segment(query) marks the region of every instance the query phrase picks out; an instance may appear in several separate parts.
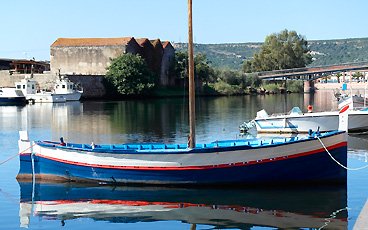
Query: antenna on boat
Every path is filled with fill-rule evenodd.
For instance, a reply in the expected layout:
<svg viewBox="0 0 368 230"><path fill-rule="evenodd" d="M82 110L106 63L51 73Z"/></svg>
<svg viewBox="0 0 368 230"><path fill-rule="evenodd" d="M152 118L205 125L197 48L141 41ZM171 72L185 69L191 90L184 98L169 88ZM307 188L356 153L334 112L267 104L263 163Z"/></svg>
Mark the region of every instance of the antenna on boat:
<svg viewBox="0 0 368 230"><path fill-rule="evenodd" d="M193 46L193 38L192 17L192 0L188 0L188 51L189 73L189 120L190 132L188 142L188 147L190 148L194 148L196 143L195 138L195 93L194 72L194 67Z"/></svg>
<svg viewBox="0 0 368 230"><path fill-rule="evenodd" d="M33 71L34 73L34 67L32 63L31 68L31 73L30 78L33 78L34 74Z"/></svg>

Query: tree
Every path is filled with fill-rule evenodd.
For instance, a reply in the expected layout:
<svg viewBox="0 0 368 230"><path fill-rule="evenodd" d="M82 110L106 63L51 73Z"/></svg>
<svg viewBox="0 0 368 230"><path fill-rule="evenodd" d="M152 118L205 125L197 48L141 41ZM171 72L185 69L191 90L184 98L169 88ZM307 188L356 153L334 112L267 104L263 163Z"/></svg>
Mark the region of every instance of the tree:
<svg viewBox="0 0 368 230"><path fill-rule="evenodd" d="M186 52L176 52L175 54L174 69L175 75L180 78L187 78L188 76L188 53Z"/></svg>
<svg viewBox="0 0 368 230"><path fill-rule="evenodd" d="M195 76L197 79L202 81L206 83L214 81L215 72L213 68L211 67L209 62L207 59L206 55L200 53L194 56L194 68ZM188 76L188 53L186 52L177 52L175 56L175 66L174 68L176 76L180 78L187 78Z"/></svg>
<svg viewBox="0 0 368 230"><path fill-rule="evenodd" d="M253 59L245 61L243 64L243 71L249 73L254 72L275 70L295 68L304 67L312 62L312 57L309 52L307 40L303 36L299 35L294 31L288 31L286 29L277 34L272 34L266 37L265 41L261 48L260 52L254 54Z"/></svg>
<svg viewBox="0 0 368 230"><path fill-rule="evenodd" d="M154 87L155 78L153 72L149 70L148 66L142 57L138 55L128 53L120 56L112 60L111 65L107 69L106 78L108 82L112 85L119 94L128 96L133 95L140 95L146 93Z"/></svg>
<svg viewBox="0 0 368 230"><path fill-rule="evenodd" d="M206 55L200 53L196 55L194 59L195 67L195 74L196 78L206 83L210 82L214 80L214 71L209 62L207 59Z"/></svg>

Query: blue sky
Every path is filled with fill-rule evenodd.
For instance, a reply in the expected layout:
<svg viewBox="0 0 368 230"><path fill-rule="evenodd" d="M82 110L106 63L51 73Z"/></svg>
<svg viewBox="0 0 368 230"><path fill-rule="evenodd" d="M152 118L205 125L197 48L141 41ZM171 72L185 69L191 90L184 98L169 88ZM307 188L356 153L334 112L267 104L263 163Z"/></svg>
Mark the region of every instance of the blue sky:
<svg viewBox="0 0 368 230"><path fill-rule="evenodd" d="M38 60L49 60L49 47L58 37L146 37L151 39L158 38L175 42L187 42L187 0L128 0L12 0L1 2L0 15L1 24L0 47L0 58L30 58L34 57ZM368 1L363 0L232 0L193 0L193 11L194 43L221 43L262 42L267 35L286 29L296 31L310 40L351 38L368 37L367 18Z"/></svg>

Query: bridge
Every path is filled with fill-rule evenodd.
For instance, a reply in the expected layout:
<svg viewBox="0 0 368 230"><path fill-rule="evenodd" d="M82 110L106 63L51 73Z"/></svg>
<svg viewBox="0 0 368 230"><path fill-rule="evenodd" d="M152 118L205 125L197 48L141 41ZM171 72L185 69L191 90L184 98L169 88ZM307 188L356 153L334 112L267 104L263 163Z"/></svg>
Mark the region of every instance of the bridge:
<svg viewBox="0 0 368 230"><path fill-rule="evenodd" d="M333 65L314 67L295 68L291 69L275 70L271 71L257 72L253 73L261 79L264 80L283 80L287 79L298 80L314 80L333 74L341 72L357 71L361 71L368 70L368 62L357 62L355 63L346 63L337 65Z"/></svg>
<svg viewBox="0 0 368 230"><path fill-rule="evenodd" d="M332 74L340 73L344 73L344 77L346 72L355 71L368 71L368 62L356 62L354 63L346 63L337 65L333 65L314 67L309 67L289 69L277 70L271 71L257 72L253 73L261 79L264 80L301 80L305 81L304 88L304 92L312 92L314 89L314 80L328 76Z"/></svg>

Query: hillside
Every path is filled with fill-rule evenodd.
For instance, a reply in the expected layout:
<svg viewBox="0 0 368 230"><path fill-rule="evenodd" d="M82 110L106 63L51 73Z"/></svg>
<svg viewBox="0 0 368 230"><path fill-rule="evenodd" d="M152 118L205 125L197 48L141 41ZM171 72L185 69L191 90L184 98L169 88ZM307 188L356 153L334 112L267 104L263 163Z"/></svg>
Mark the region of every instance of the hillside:
<svg viewBox="0 0 368 230"><path fill-rule="evenodd" d="M368 38L357 38L353 39L323 40L312 40L307 42L314 60L310 66L316 66L338 64L352 62L368 61ZM253 54L259 50L262 43L230 43L226 44L195 44L194 51L206 54L209 61L212 63L213 67L222 68L240 69L244 60L252 58ZM176 50L180 51L187 50L187 43L175 43L174 46Z"/></svg>

